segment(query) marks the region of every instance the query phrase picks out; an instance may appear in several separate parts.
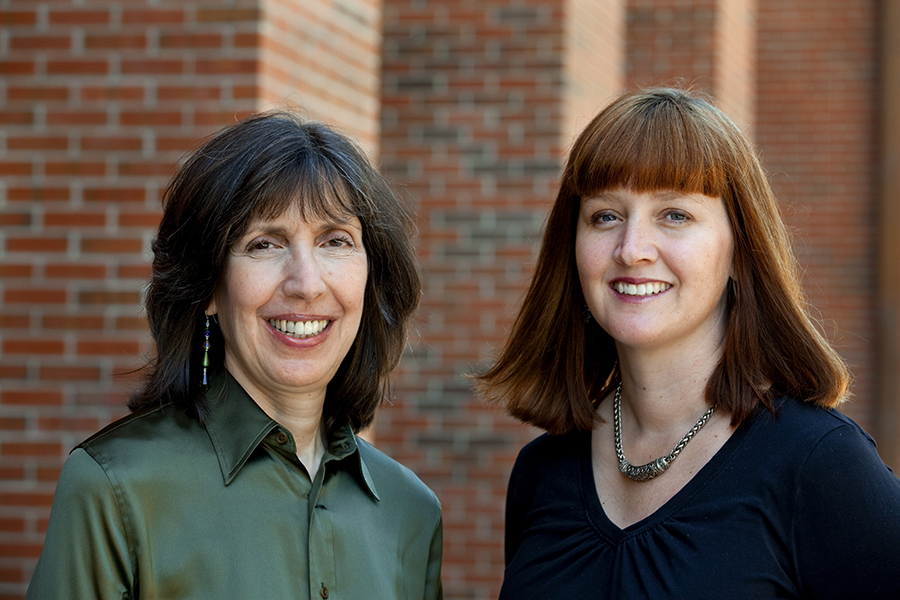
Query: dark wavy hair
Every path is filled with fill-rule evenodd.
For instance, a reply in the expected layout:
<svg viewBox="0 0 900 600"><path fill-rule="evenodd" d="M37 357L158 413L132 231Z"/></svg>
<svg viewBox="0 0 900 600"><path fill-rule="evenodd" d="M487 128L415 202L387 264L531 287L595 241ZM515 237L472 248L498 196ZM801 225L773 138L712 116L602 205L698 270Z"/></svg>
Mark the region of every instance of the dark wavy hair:
<svg viewBox="0 0 900 600"><path fill-rule="evenodd" d="M515 323L493 367L475 378L477 389L487 401L502 405L515 417L553 433L594 429L596 404L613 390L620 378L615 340L594 321L585 324L583 296L574 256L577 219L582 199L622 186L641 192L670 189L722 198L735 237L734 282L727 290L727 327L724 352L709 381L705 392L707 403L727 411L736 427L763 405L774 411L777 397L788 396L832 408L846 397L851 378L844 362L817 329L807 307L789 237L764 170L750 142L727 116L703 99L681 90L661 88L625 93L596 115L576 140L568 158L558 194L547 223L535 273Z"/></svg>
<svg viewBox="0 0 900 600"><path fill-rule="evenodd" d="M154 256L145 305L157 352L146 367L146 384L131 397L128 405L133 411L170 402L203 420L210 408L201 382L204 312L223 274L229 248L245 234L251 220L273 218L296 205L302 217L359 218L368 262L363 313L357 337L327 388L323 419L327 430L346 422L357 431L370 423L377 408L390 391L389 375L402 356L412 315L420 299L420 282L412 239L415 230L409 210L352 140L323 123L304 121L293 113L281 111L259 114L221 130L190 155L172 179L164 193L164 213L152 248ZM224 376L224 350L221 332L211 320L210 378Z"/></svg>

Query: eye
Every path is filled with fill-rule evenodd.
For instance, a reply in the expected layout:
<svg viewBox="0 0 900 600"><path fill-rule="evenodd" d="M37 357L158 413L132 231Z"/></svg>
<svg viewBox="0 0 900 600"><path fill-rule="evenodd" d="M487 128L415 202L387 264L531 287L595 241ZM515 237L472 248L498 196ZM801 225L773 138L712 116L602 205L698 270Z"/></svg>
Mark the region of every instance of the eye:
<svg viewBox="0 0 900 600"><path fill-rule="evenodd" d="M341 233L337 233L328 237L325 241L325 246L332 248L352 248L356 246L352 238L348 235Z"/></svg>
<svg viewBox="0 0 900 600"><path fill-rule="evenodd" d="M669 221L678 222L683 222L687 221L691 218L684 212L676 210L674 210L667 213L666 217Z"/></svg>
<svg viewBox="0 0 900 600"><path fill-rule="evenodd" d="M614 222L619 219L615 214L609 213L598 213L591 217L591 221L594 223L609 223Z"/></svg>
<svg viewBox="0 0 900 600"><path fill-rule="evenodd" d="M273 241L267 238L256 238L247 245L246 250L249 253L259 253L269 251L274 249L278 246Z"/></svg>

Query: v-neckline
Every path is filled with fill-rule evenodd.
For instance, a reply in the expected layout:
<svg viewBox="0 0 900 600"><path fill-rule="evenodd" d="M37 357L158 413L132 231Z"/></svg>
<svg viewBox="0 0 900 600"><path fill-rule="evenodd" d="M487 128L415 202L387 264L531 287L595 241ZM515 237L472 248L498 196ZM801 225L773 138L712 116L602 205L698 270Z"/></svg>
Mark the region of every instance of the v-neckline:
<svg viewBox="0 0 900 600"><path fill-rule="evenodd" d="M736 429L725 443L711 458L686 484L658 509L643 519L622 528L611 521L602 505L597 490L593 472L590 431L584 435L579 451L580 461L580 481L584 507L588 518L599 534L615 543L655 526L677 511L695 495L708 485L722 466L727 463L734 453L743 443L748 434L755 426L759 418L759 413ZM760 406L760 412L766 410Z"/></svg>

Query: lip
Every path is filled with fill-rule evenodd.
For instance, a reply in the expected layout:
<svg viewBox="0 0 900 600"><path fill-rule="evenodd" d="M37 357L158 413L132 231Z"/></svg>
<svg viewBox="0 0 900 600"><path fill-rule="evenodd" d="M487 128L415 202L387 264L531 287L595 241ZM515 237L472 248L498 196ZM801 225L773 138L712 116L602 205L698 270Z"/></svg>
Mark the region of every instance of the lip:
<svg viewBox="0 0 900 600"><path fill-rule="evenodd" d="M609 288L615 297L623 302L635 304L649 302L661 298L674 287L671 283L658 279L648 278L618 277L609 282ZM658 284L664 285L669 287L654 294L649 294L638 296L621 293L616 289L617 284L635 285Z"/></svg>
<svg viewBox="0 0 900 600"><path fill-rule="evenodd" d="M336 320L333 316L317 315L301 315L292 314L288 315L273 315L262 318L267 329L273 337L281 343L291 347L300 348L315 346L321 343L327 338L334 326ZM316 335L304 338L293 337L282 332L271 325L270 320L303 321L309 321L324 320L328 321L327 326L320 332Z"/></svg>

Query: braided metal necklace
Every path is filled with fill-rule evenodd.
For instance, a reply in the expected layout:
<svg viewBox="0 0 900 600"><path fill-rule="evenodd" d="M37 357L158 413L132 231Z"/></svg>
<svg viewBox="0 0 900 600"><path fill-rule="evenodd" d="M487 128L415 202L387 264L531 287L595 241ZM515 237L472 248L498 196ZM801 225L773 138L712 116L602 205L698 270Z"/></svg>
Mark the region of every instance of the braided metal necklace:
<svg viewBox="0 0 900 600"><path fill-rule="evenodd" d="M706 423L714 412L715 407L711 406L700 418L668 455L660 457L655 460L640 466L631 465L625 458L621 439L621 399L622 383L620 382L615 393L614 406L614 426L615 444L620 472L635 481L646 481L664 473L684 447Z"/></svg>

